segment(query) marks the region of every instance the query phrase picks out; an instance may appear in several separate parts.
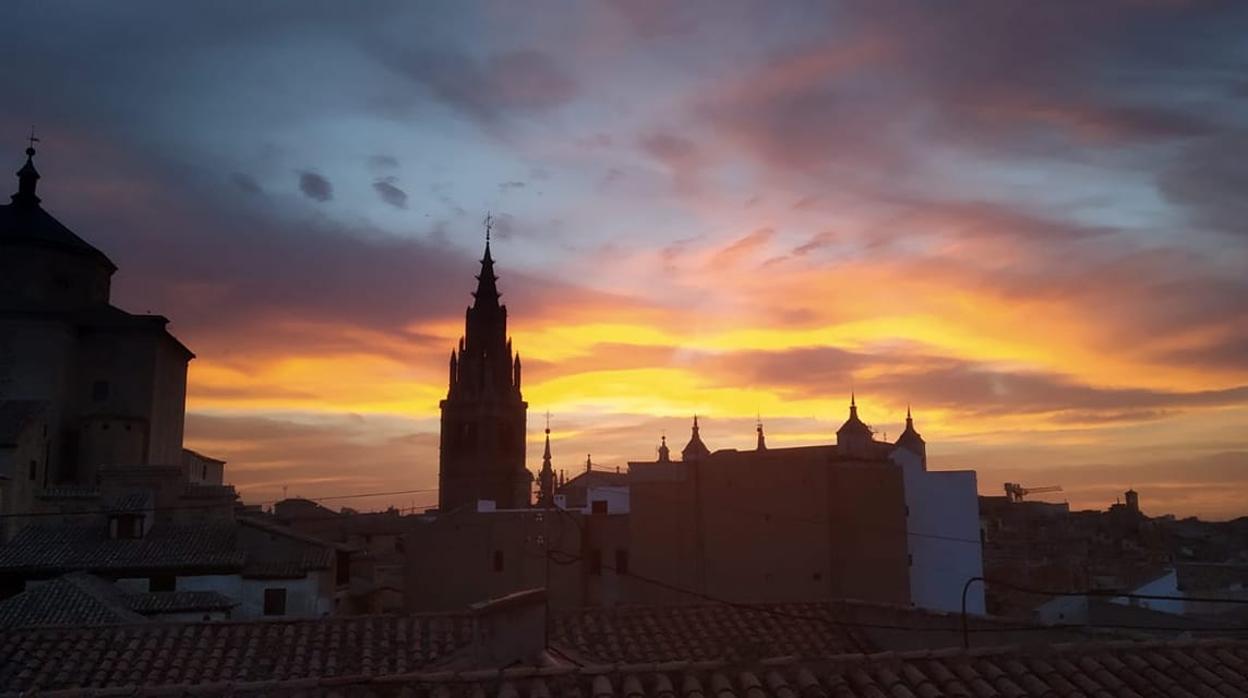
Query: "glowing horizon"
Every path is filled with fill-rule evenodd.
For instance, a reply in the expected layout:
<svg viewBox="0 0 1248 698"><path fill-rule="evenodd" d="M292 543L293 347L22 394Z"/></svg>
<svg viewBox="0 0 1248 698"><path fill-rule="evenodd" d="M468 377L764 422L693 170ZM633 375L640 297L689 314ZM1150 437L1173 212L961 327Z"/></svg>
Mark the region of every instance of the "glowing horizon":
<svg viewBox="0 0 1248 698"><path fill-rule="evenodd" d="M605 468L653 457L661 432L677 452L697 412L710 448L752 448L758 414L772 446L833 443L853 388L864 420L895 439L910 404L935 468L976 468L982 494L998 494L1004 481L1063 486L1072 507L1104 507L1129 486L1140 491L1145 512L1224 518L1246 514L1234 494L1248 488L1248 246L1244 207L1248 56L1240 44L1244 8L1122 1L1095 7L1058 3L1003 10L996 2L937 9L898 3L772 7L765 3L464 4L437 10L383 3L348 10L276 4L230 11L149 3L61 12L41 4L12 7L7 41L27 62L0 68L12 95L0 111L15 170L30 122L40 125L40 194L48 211L117 262L114 302L129 311L161 313L191 350L186 446L222 459L245 500L428 488L436 483L438 407L478 267L486 211L497 218L493 250L530 411L530 469L540 461L541 413L551 411L556 467L576 472L589 452ZM432 504L433 496L355 502L362 508Z"/></svg>

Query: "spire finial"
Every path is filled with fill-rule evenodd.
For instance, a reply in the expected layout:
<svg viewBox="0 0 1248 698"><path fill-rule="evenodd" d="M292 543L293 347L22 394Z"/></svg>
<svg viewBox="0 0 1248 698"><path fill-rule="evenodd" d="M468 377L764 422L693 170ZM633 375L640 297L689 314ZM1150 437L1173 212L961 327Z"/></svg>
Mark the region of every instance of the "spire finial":
<svg viewBox="0 0 1248 698"><path fill-rule="evenodd" d="M550 413L548 409L545 413L545 432L548 436L550 432Z"/></svg>
<svg viewBox="0 0 1248 698"><path fill-rule="evenodd" d="M15 204L38 204L40 200L36 194L37 182L40 177L33 163L33 156L37 153L33 145L40 140L36 136L32 125L28 146L25 150L27 160L23 166L17 173L19 184L18 191L11 198Z"/></svg>
<svg viewBox="0 0 1248 698"><path fill-rule="evenodd" d="M485 217L484 221L486 236L486 243L488 248L490 242L492 229L492 213L488 212L486 217Z"/></svg>

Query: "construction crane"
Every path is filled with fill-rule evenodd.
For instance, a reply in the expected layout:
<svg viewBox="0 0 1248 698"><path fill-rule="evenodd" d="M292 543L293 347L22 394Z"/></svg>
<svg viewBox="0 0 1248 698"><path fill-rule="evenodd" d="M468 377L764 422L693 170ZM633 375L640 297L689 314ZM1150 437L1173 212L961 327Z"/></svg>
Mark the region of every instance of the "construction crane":
<svg viewBox="0 0 1248 698"><path fill-rule="evenodd" d="M1062 486L1025 487L1018 483L1005 482L1004 485L1004 490L1009 501L1015 503L1022 502L1027 495L1062 491Z"/></svg>

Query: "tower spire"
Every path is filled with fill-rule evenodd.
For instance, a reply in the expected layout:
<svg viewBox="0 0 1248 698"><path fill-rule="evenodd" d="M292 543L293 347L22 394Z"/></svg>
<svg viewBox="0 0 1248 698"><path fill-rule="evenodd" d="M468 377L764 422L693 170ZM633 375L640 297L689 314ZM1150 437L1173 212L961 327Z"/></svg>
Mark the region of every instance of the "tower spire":
<svg viewBox="0 0 1248 698"><path fill-rule="evenodd" d="M28 139L29 143L25 152L27 159L22 168L16 173L19 180L18 191L11 198L14 204L37 205L41 200L36 194L37 184L40 176L33 163L33 156L37 153L33 145L40 140L35 135L33 125Z"/></svg>
<svg viewBox="0 0 1248 698"><path fill-rule="evenodd" d="M756 450L763 451L761 450L766 450L766 446L764 432L760 414L757 419L756 423L757 441Z"/></svg>
<svg viewBox="0 0 1248 698"><path fill-rule="evenodd" d="M545 417L545 442L542 465L538 478L539 489L537 507L549 507L554 506L554 493L556 482L552 464L552 458L550 440L550 414L547 410Z"/></svg>

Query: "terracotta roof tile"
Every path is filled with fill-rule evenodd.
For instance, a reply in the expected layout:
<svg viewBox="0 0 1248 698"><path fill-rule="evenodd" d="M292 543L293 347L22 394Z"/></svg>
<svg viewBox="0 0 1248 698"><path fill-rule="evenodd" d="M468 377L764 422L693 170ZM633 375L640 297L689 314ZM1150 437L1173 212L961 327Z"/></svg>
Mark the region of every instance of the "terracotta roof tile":
<svg viewBox="0 0 1248 698"><path fill-rule="evenodd" d="M243 554L237 550L234 525L227 523L200 523L195 525L168 525L155 527L142 539L111 539L105 526L52 526L34 525L23 528L12 541L0 547L0 572L53 573L78 571L163 570L188 568L237 568L243 564Z"/></svg>

